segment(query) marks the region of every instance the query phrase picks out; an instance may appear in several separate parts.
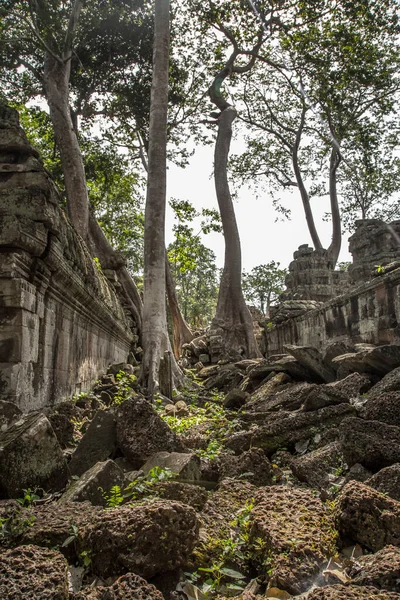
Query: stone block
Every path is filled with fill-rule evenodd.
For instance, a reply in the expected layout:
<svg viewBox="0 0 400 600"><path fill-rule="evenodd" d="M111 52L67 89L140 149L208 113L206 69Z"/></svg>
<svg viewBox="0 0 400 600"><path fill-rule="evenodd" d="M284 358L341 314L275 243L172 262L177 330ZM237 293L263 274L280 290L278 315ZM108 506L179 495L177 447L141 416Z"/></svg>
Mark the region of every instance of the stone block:
<svg viewBox="0 0 400 600"><path fill-rule="evenodd" d="M108 460L104 462L98 462L90 469L83 474L77 481L73 481L71 485L63 495L59 502L78 502L89 501L92 505L106 506L107 502L103 494L108 494L113 486L118 486L122 489L124 489L126 482L125 474L114 461Z"/></svg>
<svg viewBox="0 0 400 600"><path fill-rule="evenodd" d="M110 412L100 410L95 415L87 430L73 454L69 465L69 469L72 475L78 475L80 476L97 463L104 461L112 455L116 448L117 443L116 430L116 421L114 415Z"/></svg>
<svg viewBox="0 0 400 600"><path fill-rule="evenodd" d="M48 419L42 414L32 414L23 417L12 425L8 430L0 435L0 498L16 498L23 495L23 489L39 487L47 491L61 491L67 483L67 466L62 452Z"/></svg>
<svg viewBox="0 0 400 600"><path fill-rule="evenodd" d="M180 480L195 481L200 479L200 460L198 456L192 453L164 452L158 452L148 459L141 469L146 475L152 469L157 466L165 469L166 468L177 474Z"/></svg>

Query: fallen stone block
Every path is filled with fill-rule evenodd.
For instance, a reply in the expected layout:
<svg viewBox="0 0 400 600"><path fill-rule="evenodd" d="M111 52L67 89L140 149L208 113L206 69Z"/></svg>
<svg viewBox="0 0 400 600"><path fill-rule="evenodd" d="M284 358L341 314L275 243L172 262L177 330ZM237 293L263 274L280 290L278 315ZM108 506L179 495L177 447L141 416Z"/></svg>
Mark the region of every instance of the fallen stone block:
<svg viewBox="0 0 400 600"><path fill-rule="evenodd" d="M148 459L141 469L147 475L154 467L167 468L177 475L180 480L195 481L200 479L200 458L196 455L192 453L164 452L158 452Z"/></svg>
<svg viewBox="0 0 400 600"><path fill-rule="evenodd" d="M337 527L342 538L351 540L360 544L375 552L390 544L400 546L400 502L392 499L364 484L354 481L347 483L337 497L336 516Z"/></svg>
<svg viewBox="0 0 400 600"><path fill-rule="evenodd" d="M313 590L307 597L307 600L400 600L400 594L394 592L380 591L375 588L370 586L344 585L339 584L337 585L329 586Z"/></svg>
<svg viewBox="0 0 400 600"><path fill-rule="evenodd" d="M64 557L57 551L30 545L3 551L0 555L0 598L14 600L32 599L49 600L69 600L68 579L68 564Z"/></svg>
<svg viewBox="0 0 400 600"><path fill-rule="evenodd" d="M145 399L141 397L137 397L125 401L118 409L116 414L117 420L117 438L118 446L126 457L131 463L134 469L138 469L154 454L161 451L170 452L184 452L185 448L177 436L160 417L149 402Z"/></svg>
<svg viewBox="0 0 400 600"><path fill-rule="evenodd" d="M23 495L23 489L39 487L48 492L62 490L66 485L68 480L67 465L60 446L48 419L42 414L36 414L25 415L0 435L0 498L17 498Z"/></svg>
<svg viewBox="0 0 400 600"><path fill-rule="evenodd" d="M360 557L349 571L349 575L352 579L352 583L363 586L373 586L381 590L386 590L395 592L400 590L400 548L390 545L373 554Z"/></svg>
<svg viewBox="0 0 400 600"><path fill-rule="evenodd" d="M307 590L311 582L317 579L322 567L336 552L336 533L332 514L312 490L276 486L257 492L254 501L254 507L251 512L249 530L250 544L262 540L262 548L258 553L258 558L269 581L269 585L279 588L293 594L298 594Z"/></svg>
<svg viewBox="0 0 400 600"><path fill-rule="evenodd" d="M400 501L400 463L397 463L382 469L377 473L365 481L366 484L380 492L386 494L395 500Z"/></svg>
<svg viewBox="0 0 400 600"><path fill-rule="evenodd" d="M370 399L368 399L363 408L363 417L368 420L380 421L395 426L400 427L400 391L393 391L391 392L385 392Z"/></svg>
<svg viewBox="0 0 400 600"><path fill-rule="evenodd" d="M105 495L109 494L112 487L118 486L123 490L126 484L126 478L124 473L112 459L106 461L97 463L90 469L83 474L78 480L73 482L61 498L59 502L78 502L89 501L92 505L106 506L107 502Z"/></svg>
<svg viewBox="0 0 400 600"><path fill-rule="evenodd" d="M72 475L76 475L80 476L97 463L107 460L116 450L117 442L117 429L116 420L112 412L99 410L95 415L74 453L69 464L69 469Z"/></svg>
<svg viewBox="0 0 400 600"><path fill-rule="evenodd" d="M333 480L340 469L340 475L342 466L339 448L337 443L334 442L315 450L291 461L290 465L293 473L300 481L308 483L310 486L319 490L327 490L331 487Z"/></svg>
<svg viewBox="0 0 400 600"><path fill-rule="evenodd" d="M225 454L220 457L220 480L227 478L240 478L254 485L259 486L271 485L273 481L274 471L271 463L260 448L252 448L238 456Z"/></svg>
<svg viewBox="0 0 400 600"><path fill-rule="evenodd" d="M361 464L372 472L376 472L383 468L391 465L400 461L400 427L393 426L377 421L369 421L355 417L349 417L341 422L339 428L339 438L341 450L344 457L345 461L349 467L357 463Z"/></svg>
<svg viewBox="0 0 400 600"><path fill-rule="evenodd" d="M90 552L93 572L103 578L124 573L129 571L148 579L160 573L164 573L187 565L191 553L198 536L198 524L195 510L191 507L175 502L164 500L145 505L116 508L102 513L95 522L88 525L79 536L80 549Z"/></svg>
<svg viewBox="0 0 400 600"><path fill-rule="evenodd" d="M303 346L285 345L284 349L298 361L302 366L311 371L318 380L324 383L332 382L336 380L336 374L334 369L329 364L325 362L320 352L315 348L311 346Z"/></svg>
<svg viewBox="0 0 400 600"><path fill-rule="evenodd" d="M98 587L88 586L73 596L72 600L164 600L162 593L156 589L154 585L150 584L142 578L132 573L129 573L120 577L110 586L96 586Z"/></svg>

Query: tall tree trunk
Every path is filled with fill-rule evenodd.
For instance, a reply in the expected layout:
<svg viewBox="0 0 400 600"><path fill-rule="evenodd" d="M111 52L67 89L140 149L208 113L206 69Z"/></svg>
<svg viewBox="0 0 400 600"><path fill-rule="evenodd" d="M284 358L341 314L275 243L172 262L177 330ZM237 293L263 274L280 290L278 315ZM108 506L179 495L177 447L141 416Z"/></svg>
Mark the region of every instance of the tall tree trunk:
<svg viewBox="0 0 400 600"><path fill-rule="evenodd" d="M147 389L147 393L152 397L159 387L159 376L160 360L169 348L169 342L167 330L165 298L166 289L165 282L165 220L166 198L166 155L167 133L168 83L169 53L169 0L155 0L155 25L149 135L148 169L147 192L145 214L144 257L144 292L143 325L142 329L144 352L141 377L143 383Z"/></svg>
<svg viewBox="0 0 400 600"><path fill-rule="evenodd" d="M210 332L220 333L226 351L236 351L244 357L256 357L261 356L254 335L252 319L243 296L241 284L241 251L240 240L227 175L227 164L232 134L232 124L237 115L236 109L228 105L221 113L218 119L218 134L215 148L214 163L214 171L216 192L221 218L225 241L225 254L224 267L220 285L216 313L210 327Z"/></svg>
<svg viewBox="0 0 400 600"><path fill-rule="evenodd" d="M292 162L297 183L300 193L307 224L307 225L315 250L323 248L316 227L310 203L310 199L303 180L298 160L298 153L305 120L306 108L304 104L303 107L300 124L297 132L296 137L292 152Z"/></svg>
<svg viewBox="0 0 400 600"><path fill-rule="evenodd" d="M330 161L329 186L330 201L332 220L332 240L327 252L334 270L340 253L342 236L341 227L341 221L339 205L337 193L337 179L336 175L341 159L340 155L335 147L333 147L331 152Z"/></svg>
<svg viewBox="0 0 400 600"><path fill-rule="evenodd" d="M178 359L182 352L182 348L183 344L188 343L192 340L194 336L189 327L189 326L183 317L179 307L175 283L171 272L171 268L167 256L165 258L166 286L168 304L172 320L173 334L173 348L175 357Z"/></svg>
<svg viewBox="0 0 400 600"><path fill-rule="evenodd" d="M59 59L47 52L45 60L43 82L55 135L60 154L65 183L67 199L67 212L75 229L84 240L88 241L89 211L89 202L83 161L77 137L73 125L69 103L69 90L70 60Z"/></svg>

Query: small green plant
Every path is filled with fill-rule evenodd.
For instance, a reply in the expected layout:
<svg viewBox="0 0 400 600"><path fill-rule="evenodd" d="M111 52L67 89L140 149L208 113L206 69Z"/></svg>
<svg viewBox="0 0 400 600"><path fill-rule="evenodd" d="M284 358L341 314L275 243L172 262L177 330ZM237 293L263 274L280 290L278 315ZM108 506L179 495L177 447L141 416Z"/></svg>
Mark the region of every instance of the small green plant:
<svg viewBox="0 0 400 600"><path fill-rule="evenodd" d="M379 274L384 274L385 272L385 267L381 265L375 265L376 273Z"/></svg>
<svg viewBox="0 0 400 600"><path fill-rule="evenodd" d="M83 550L85 551L80 552L79 557L79 561L86 569L90 567L92 562L91 555L90 551L89 551Z"/></svg>
<svg viewBox="0 0 400 600"><path fill-rule="evenodd" d="M36 493L37 489L31 490L33 489L29 488L27 489L23 489L24 496L22 498L18 498L17 501L20 505L26 508L28 508L32 506L36 501L40 500L40 496Z"/></svg>
<svg viewBox="0 0 400 600"><path fill-rule="evenodd" d="M102 273L102 270L101 263L98 257L93 257L93 262L94 264L96 269L101 273Z"/></svg>
<svg viewBox="0 0 400 600"><path fill-rule="evenodd" d="M61 546L62 547L66 547L71 544L71 543L76 541L78 534L78 527L75 525L71 524L69 533L71 534L64 540L64 541Z"/></svg>
<svg viewBox="0 0 400 600"><path fill-rule="evenodd" d="M172 469L156 466L151 469L147 475L140 476L130 483L127 487L122 490L119 486L113 486L107 494L101 487L102 494L106 501L107 508L115 508L129 500L134 500L151 494L155 484L159 482L166 481L173 479L178 475L171 470Z"/></svg>
<svg viewBox="0 0 400 600"><path fill-rule="evenodd" d="M113 395L112 404L116 405L120 405L132 395L132 389L136 386L137 380L136 376L132 374L129 374L123 371L119 371L115 376L118 388L117 393Z"/></svg>

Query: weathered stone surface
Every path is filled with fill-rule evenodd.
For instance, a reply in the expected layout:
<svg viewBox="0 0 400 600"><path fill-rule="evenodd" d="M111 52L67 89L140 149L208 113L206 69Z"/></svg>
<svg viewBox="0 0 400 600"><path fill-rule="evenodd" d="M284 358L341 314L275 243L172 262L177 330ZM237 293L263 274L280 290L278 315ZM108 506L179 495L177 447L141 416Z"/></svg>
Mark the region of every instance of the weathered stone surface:
<svg viewBox="0 0 400 600"><path fill-rule="evenodd" d="M400 391L400 367L397 367L384 376L384 377L369 390L368 397L371 398L379 395L385 392Z"/></svg>
<svg viewBox="0 0 400 600"><path fill-rule="evenodd" d="M347 473L345 478L346 482L353 480L357 481L364 482L371 477L372 473L362 465L358 463L352 465Z"/></svg>
<svg viewBox="0 0 400 600"><path fill-rule="evenodd" d="M374 373L385 375L394 369L400 366L400 344L390 344L381 346L368 350L364 354L364 362L369 365Z"/></svg>
<svg viewBox="0 0 400 600"><path fill-rule="evenodd" d="M400 391L394 391L390 392L386 392L369 399L366 403L363 410L363 417L368 420L374 420L383 422L395 426L400 427Z"/></svg>
<svg viewBox="0 0 400 600"><path fill-rule="evenodd" d="M319 588L313 591L307 596L307 600L400 600L400 594L394 592L380 591L373 587L369 586L343 585L340 584L336 585Z"/></svg>
<svg viewBox="0 0 400 600"><path fill-rule="evenodd" d="M309 346L296 346L287 344L284 347L301 365L308 369L322 382L327 383L335 381L336 377L335 371L329 364L325 363L321 354L315 347Z"/></svg>
<svg viewBox="0 0 400 600"><path fill-rule="evenodd" d="M400 501L400 463L397 463L382 469L377 473L365 481L366 484L380 492L386 494L395 500Z"/></svg>
<svg viewBox="0 0 400 600"><path fill-rule="evenodd" d="M244 409L246 411L273 412L282 410L293 411L299 409L312 390L320 387L315 384L311 384L305 382L292 385L285 385L283 390L267 388L269 382L261 386L251 397Z"/></svg>
<svg viewBox="0 0 400 600"><path fill-rule="evenodd" d="M23 532L20 539L21 543L50 547L57 547L61 548L66 539L71 535L71 529L72 525L76 526L78 530L82 530L85 526L95 520L97 516L102 515L104 511L99 507L93 506L87 502L81 503L69 502L71 503L53 503L30 509L25 509L21 514L30 524ZM73 552L73 543L66 548L66 553Z"/></svg>
<svg viewBox="0 0 400 600"><path fill-rule="evenodd" d="M349 572L352 582L357 585L372 586L383 590L396 591L400 590L400 548L389 545L372 555L363 556L357 559L357 563L353 566Z"/></svg>
<svg viewBox="0 0 400 600"><path fill-rule="evenodd" d="M359 463L374 472L400 461L400 428L377 421L369 421L353 417L342 421L339 427L339 436L341 449L346 463L350 466Z"/></svg>
<svg viewBox="0 0 400 600"><path fill-rule="evenodd" d="M226 454L221 456L220 463L220 479L240 477L245 480L254 485L259 486L271 485L273 480L274 470L270 462L263 452L260 448L252 448L238 456Z"/></svg>
<svg viewBox="0 0 400 600"><path fill-rule="evenodd" d="M111 412L99 410L95 415L86 432L72 456L69 466L70 474L80 476L93 466L98 462L104 461L110 457L116 449L117 443L117 426L115 417Z"/></svg>
<svg viewBox="0 0 400 600"><path fill-rule="evenodd" d="M167 481L154 483L146 494L148 496L152 496L182 503L191 506L197 510L202 510L208 498L208 493L206 489L200 486L176 481Z"/></svg>
<svg viewBox="0 0 400 600"><path fill-rule="evenodd" d="M197 518L193 508L179 503L162 500L147 505L119 508L104 512L96 521L85 528L80 536L81 546L92 554L92 571L102 577L132 572L148 579L158 574L185 566L197 538Z"/></svg>
<svg viewBox="0 0 400 600"><path fill-rule="evenodd" d="M329 385L320 385L315 387L305 399L302 406L303 411L314 411L327 406L336 405L349 402L349 398L339 390L333 387L329 387Z"/></svg>
<svg viewBox="0 0 400 600"><path fill-rule="evenodd" d="M293 447L295 443L309 438L322 430L338 426L343 419L351 415L355 415L355 408L347 404L339 404L341 405L325 407L319 410L306 413L301 412L297 412L272 422L268 425L255 427L249 431L241 432L228 436L225 443L227 448L231 449L236 453L240 453L253 447L258 447L263 449L268 456L272 454L281 447Z"/></svg>
<svg viewBox="0 0 400 600"><path fill-rule="evenodd" d="M192 453L164 452L158 452L149 458L141 468L142 471L146 474L155 467L168 468L174 473L176 473L181 480L194 481L200 479L200 458L196 455Z"/></svg>
<svg viewBox="0 0 400 600"><path fill-rule="evenodd" d="M243 375L241 371L236 367L232 364L227 364L221 366L219 370L215 375L208 378L203 384L205 389L210 390L214 388L223 391L229 391L233 387L238 387L243 379Z"/></svg>
<svg viewBox="0 0 400 600"><path fill-rule="evenodd" d="M284 356L273 361L268 359L248 371L248 376L250 380L262 380L272 373L284 373L296 380L305 381L315 381L315 376L311 371L302 365L293 356L285 355Z"/></svg>
<svg viewBox="0 0 400 600"><path fill-rule="evenodd" d="M325 506L311 490L291 488L281 486L259 491L255 496L255 504L250 517L250 541L261 538L264 544L259 556L263 561L266 575L270 575L269 584L294 594L300 593L306 590L319 573L322 565L335 553L336 543L336 534L332 515Z"/></svg>
<svg viewBox="0 0 400 600"><path fill-rule="evenodd" d="M333 358L344 354L351 353L355 352L355 348L350 340L343 340L339 341L330 342L327 346L323 355L324 362L332 366L333 366L332 362Z"/></svg>
<svg viewBox="0 0 400 600"><path fill-rule="evenodd" d="M118 578L113 584L108 587L101 586L95 587L90 586L75 595L69 600L164 600L164 596L152 585L137 575L130 573Z"/></svg>
<svg viewBox="0 0 400 600"><path fill-rule="evenodd" d="M68 566L66 560L59 552L29 545L4 551L0 556L0 597L5 600L23 600L27 599L38 600L68 600L69 596L68 589Z"/></svg>
<svg viewBox="0 0 400 600"><path fill-rule="evenodd" d="M335 357L332 361L332 363L335 369L340 369L344 368L350 373L356 372L359 373L373 373L371 366L367 364L364 360L364 354L361 352L356 352L354 353L349 353Z"/></svg>
<svg viewBox="0 0 400 600"><path fill-rule="evenodd" d="M237 410L241 408L246 402L250 396L249 393L243 391L237 388L229 391L225 398L224 403L224 407L228 409Z"/></svg>
<svg viewBox="0 0 400 600"><path fill-rule="evenodd" d="M372 384L370 379L367 375L358 373L351 373L351 374L342 379L338 381L327 384L328 387L331 387L344 395L349 399L358 397L360 395L365 393L370 389Z"/></svg>
<svg viewBox="0 0 400 600"><path fill-rule="evenodd" d="M118 409L117 414L117 437L118 445L124 454L132 464L134 468L141 468L148 458L158 452L184 452L184 447L182 443L176 435L161 418L156 412L148 401L141 397L126 400Z"/></svg>
<svg viewBox="0 0 400 600"><path fill-rule="evenodd" d="M83 474L78 480L73 482L61 498L59 502L78 502L89 501L92 505L106 506L106 500L103 493L108 493L113 486L119 486L122 490L126 483L125 474L112 459L104 462L98 462L90 469Z"/></svg>
<svg viewBox="0 0 400 600"><path fill-rule="evenodd" d="M304 455L296 459L292 460L290 465L294 475L301 481L306 482L312 487L321 490L325 490L330 487L336 472L342 467L341 462L341 455L337 443L334 442Z"/></svg>
<svg viewBox="0 0 400 600"><path fill-rule="evenodd" d="M364 484L356 481L351 481L345 485L337 498L338 502L336 509L338 530L343 538L352 540L375 552L390 544L400 546L400 502L392 499Z"/></svg>
<svg viewBox="0 0 400 600"><path fill-rule="evenodd" d="M23 489L40 487L47 491L61 491L67 483L67 466L57 439L47 418L42 414L32 414L23 417L4 432L0 434L0 498L16 498L23 495Z"/></svg>
<svg viewBox="0 0 400 600"><path fill-rule="evenodd" d="M74 439L74 426L70 419L64 414L58 413L54 413L47 416L59 443L62 448L67 448L69 444L72 444Z"/></svg>
<svg viewBox="0 0 400 600"><path fill-rule="evenodd" d="M15 421L22 415L22 411L18 408L16 404L2 400L0 400L0 432L4 431Z"/></svg>
<svg viewBox="0 0 400 600"><path fill-rule="evenodd" d="M29 145L21 128L8 117L4 117L0 131L1 156L0 205L0 296L2 327L0 339L0 399L15 402L23 412L39 410L80 392L86 391L112 360L126 360L133 337L123 308L117 298L115 289L95 267L90 253L65 216L56 187L38 159L38 153Z"/></svg>

